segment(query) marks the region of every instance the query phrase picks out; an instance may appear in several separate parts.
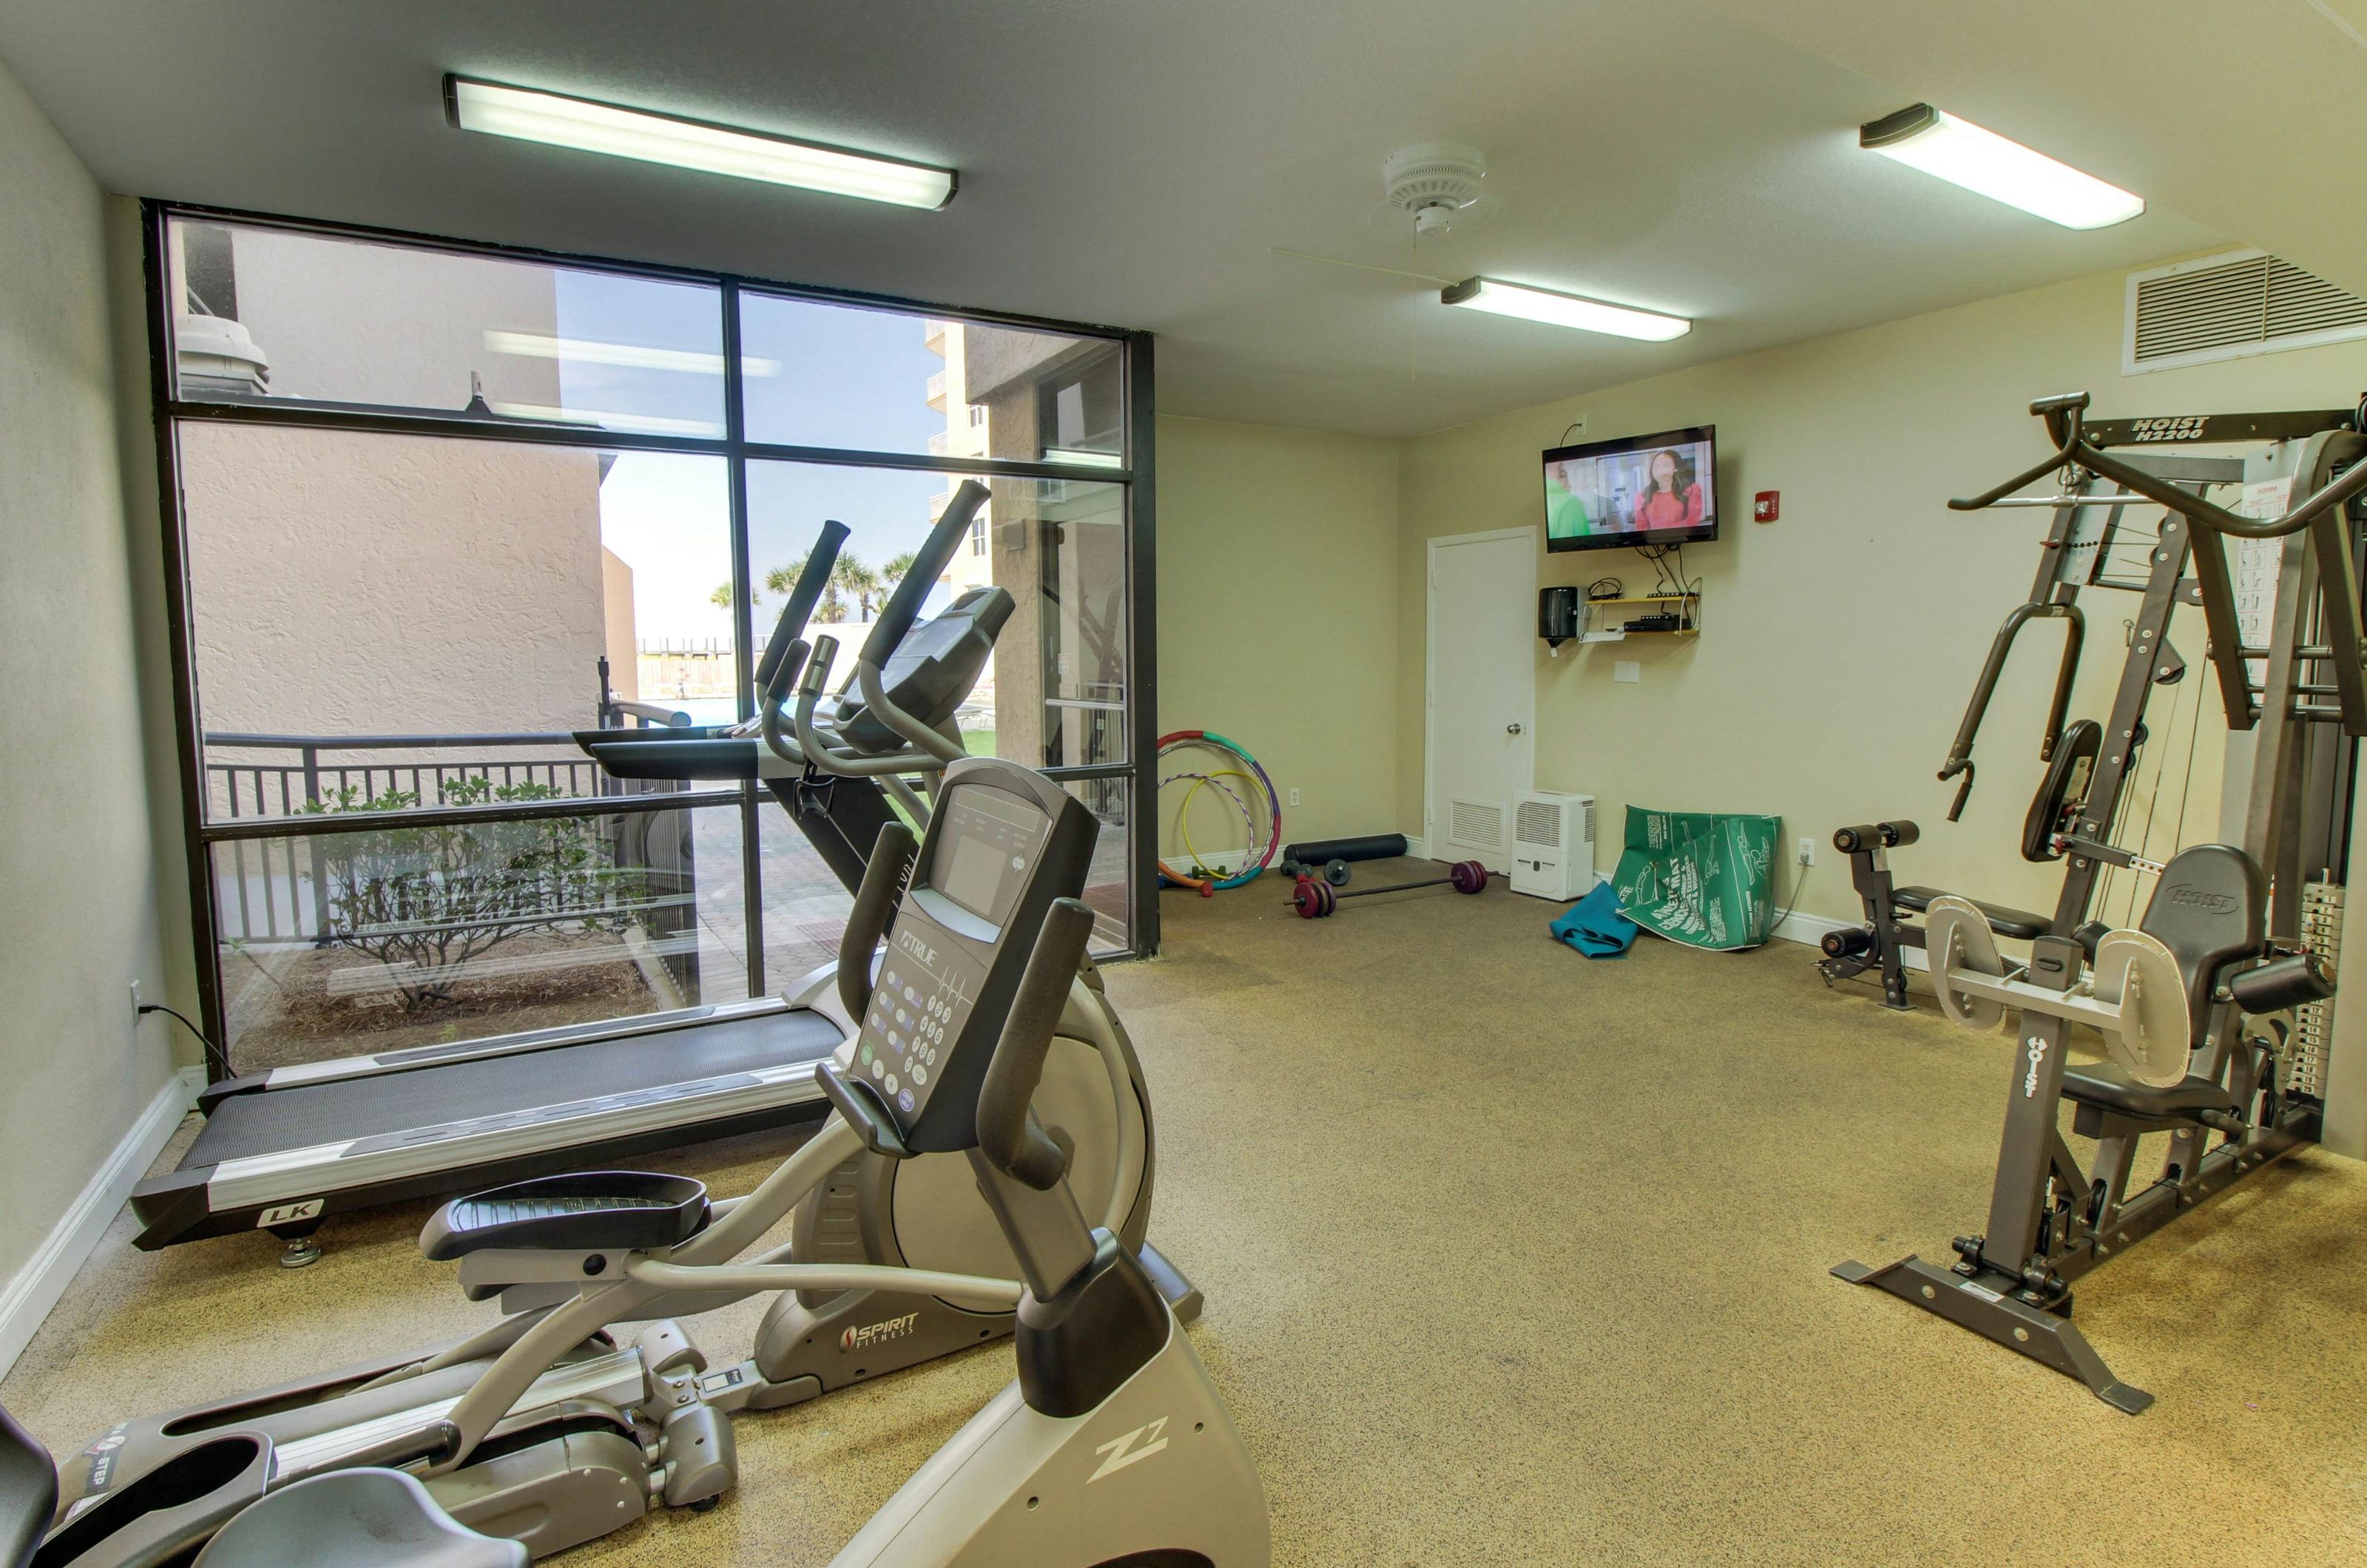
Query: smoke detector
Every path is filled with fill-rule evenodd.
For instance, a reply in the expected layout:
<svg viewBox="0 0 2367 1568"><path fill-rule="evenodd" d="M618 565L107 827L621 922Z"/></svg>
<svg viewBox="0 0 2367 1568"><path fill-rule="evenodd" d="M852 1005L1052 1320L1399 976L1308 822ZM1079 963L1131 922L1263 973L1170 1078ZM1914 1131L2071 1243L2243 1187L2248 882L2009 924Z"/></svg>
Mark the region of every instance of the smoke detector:
<svg viewBox="0 0 2367 1568"><path fill-rule="evenodd" d="M1414 232L1419 237L1442 237L1449 231L1456 215L1478 201L1487 167L1483 154L1474 148L1455 143L1433 142L1403 148L1385 161L1383 172L1387 203L1393 213L1410 217Z"/></svg>

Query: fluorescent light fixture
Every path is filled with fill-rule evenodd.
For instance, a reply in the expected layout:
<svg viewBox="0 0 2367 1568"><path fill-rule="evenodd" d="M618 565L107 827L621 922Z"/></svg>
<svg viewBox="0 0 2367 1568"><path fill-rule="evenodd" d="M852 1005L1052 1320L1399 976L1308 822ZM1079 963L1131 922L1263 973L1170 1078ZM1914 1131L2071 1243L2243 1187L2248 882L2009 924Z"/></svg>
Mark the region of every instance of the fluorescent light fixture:
<svg viewBox="0 0 2367 1568"><path fill-rule="evenodd" d="M486 347L492 352L523 357L719 376L724 372L724 357L716 354L490 329L483 333ZM743 374L754 378L778 375L780 361L747 355L742 362Z"/></svg>
<svg viewBox="0 0 2367 1568"><path fill-rule="evenodd" d="M1101 468L1116 468L1123 466L1123 459L1117 453L1056 447L1045 447L1040 460L1047 462Z"/></svg>
<svg viewBox="0 0 2367 1568"><path fill-rule="evenodd" d="M1440 296L1443 303L1581 330L1648 341L1669 341L1689 333L1693 323L1689 320L1476 276L1445 288Z"/></svg>
<svg viewBox="0 0 2367 1568"><path fill-rule="evenodd" d="M455 128L924 209L941 209L950 201L957 186L954 171L561 95L447 75L444 82L447 118Z"/></svg>
<svg viewBox="0 0 2367 1568"><path fill-rule="evenodd" d="M1860 145L1908 166L2067 228L2088 230L2112 226L2143 214L2145 199L1988 130L1921 103L1861 126Z"/></svg>

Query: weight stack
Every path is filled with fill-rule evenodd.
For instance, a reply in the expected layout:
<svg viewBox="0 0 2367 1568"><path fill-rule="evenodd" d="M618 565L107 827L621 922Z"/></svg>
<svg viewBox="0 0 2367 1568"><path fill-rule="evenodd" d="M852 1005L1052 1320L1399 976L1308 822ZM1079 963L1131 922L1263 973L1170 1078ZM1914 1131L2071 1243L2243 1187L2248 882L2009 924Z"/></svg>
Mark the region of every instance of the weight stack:
<svg viewBox="0 0 2367 1568"><path fill-rule="evenodd" d="M2284 1091L2324 1099L2327 1067L2331 1043L2333 997L2305 1004L2295 1010L2295 1032L2285 1077ZM2304 886L2301 914L2302 943L2305 950L2323 958L2330 968L2339 964L2345 907L2342 885L2314 881Z"/></svg>

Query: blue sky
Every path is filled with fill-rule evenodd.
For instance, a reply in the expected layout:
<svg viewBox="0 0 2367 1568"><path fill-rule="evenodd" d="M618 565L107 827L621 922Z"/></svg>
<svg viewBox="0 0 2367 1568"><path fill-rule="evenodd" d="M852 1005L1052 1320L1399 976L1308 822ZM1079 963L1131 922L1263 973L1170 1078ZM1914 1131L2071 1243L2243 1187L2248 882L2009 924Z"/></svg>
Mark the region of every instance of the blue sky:
<svg viewBox="0 0 2367 1568"><path fill-rule="evenodd" d="M946 421L926 403L926 382L945 363L924 346L922 317L751 295L742 301L749 434L761 441L919 453ZM714 588L731 577L725 466L718 457L630 452L618 456L602 489L603 542L635 571L636 633L643 639L722 641L730 636L730 618L709 602ZM931 523L930 499L952 485L946 476L927 472L765 463L750 469L750 533L754 577L800 562L823 521L836 518L853 530L846 549L875 567L923 542ZM559 336L721 356L717 295L709 288L588 273L557 274ZM720 429L721 378L712 372L561 363L561 401L568 407ZM760 596L759 636L779 600Z"/></svg>

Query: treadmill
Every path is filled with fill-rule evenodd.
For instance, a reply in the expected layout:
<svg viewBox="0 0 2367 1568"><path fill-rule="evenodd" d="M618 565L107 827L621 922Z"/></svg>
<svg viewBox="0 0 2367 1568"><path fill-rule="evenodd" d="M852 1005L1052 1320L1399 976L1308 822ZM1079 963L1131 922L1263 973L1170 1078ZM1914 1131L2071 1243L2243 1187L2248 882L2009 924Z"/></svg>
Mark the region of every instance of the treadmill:
<svg viewBox="0 0 2367 1568"><path fill-rule="evenodd" d="M331 1214L629 1159L654 1150L821 1118L830 1111L814 1069L855 1035L827 965L779 995L289 1066L210 1084L198 1099L207 1122L175 1171L140 1182L130 1198L142 1249L263 1228L289 1243L283 1264L299 1267L320 1256L311 1235ZM900 775L918 773L926 791L946 764L941 756L913 749L870 711L866 689L948 739L1013 605L1002 588L969 590L931 620L916 625L920 604L963 540L988 491L973 480L962 485L888 603L821 735L830 754L822 765L776 755L753 720L740 726L578 732L579 745L619 778L733 778L763 781L850 890L860 884L865 852L897 805L923 818L927 804ZM797 677L807 650L799 636L821 595L848 530L831 522L809 558L759 667L765 706ZM856 755L866 759L860 776L831 776Z"/></svg>

